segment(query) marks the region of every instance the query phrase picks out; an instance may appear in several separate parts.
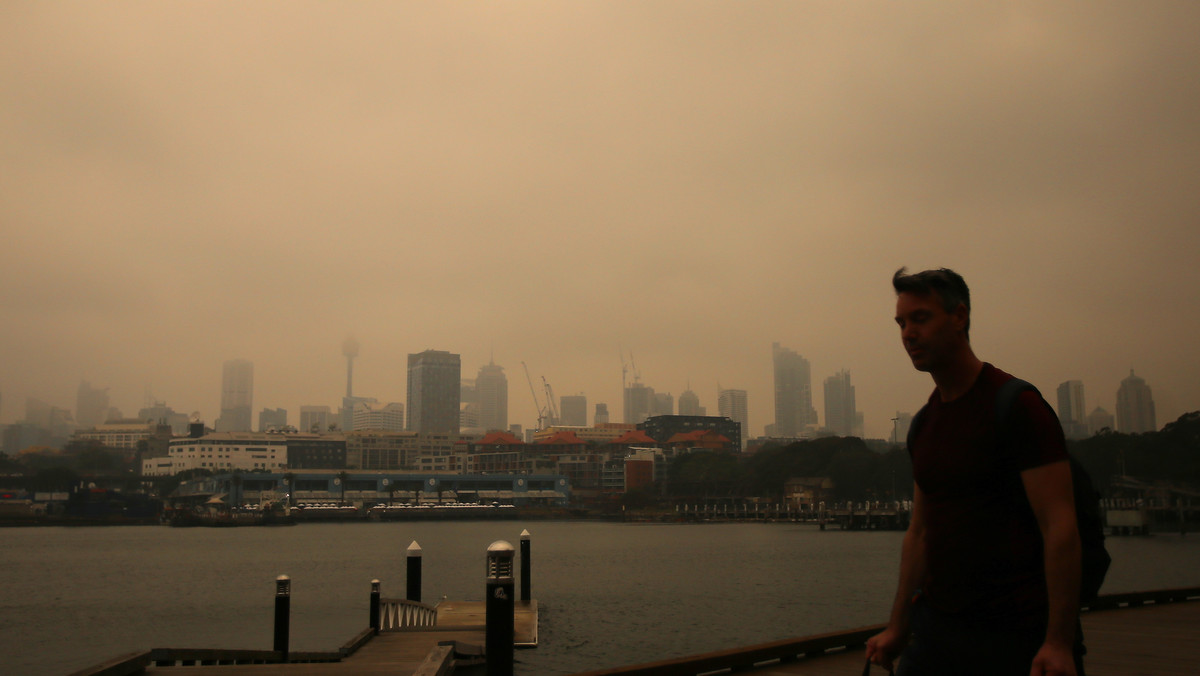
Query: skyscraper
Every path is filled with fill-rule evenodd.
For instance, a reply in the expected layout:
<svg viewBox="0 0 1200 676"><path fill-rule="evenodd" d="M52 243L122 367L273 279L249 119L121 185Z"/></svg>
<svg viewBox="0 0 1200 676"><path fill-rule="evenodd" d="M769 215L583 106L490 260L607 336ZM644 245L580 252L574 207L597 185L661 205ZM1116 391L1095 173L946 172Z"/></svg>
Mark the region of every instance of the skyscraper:
<svg viewBox="0 0 1200 676"><path fill-rule="evenodd" d="M587 426L587 398L583 395L565 395L560 398L560 404L561 424L567 426Z"/></svg>
<svg viewBox="0 0 1200 676"><path fill-rule="evenodd" d="M507 397L508 393L506 376L502 367L491 362L487 365L481 367L475 380L475 395L479 410L479 426L486 431L502 431L507 429L508 423Z"/></svg>
<svg viewBox="0 0 1200 676"><path fill-rule="evenodd" d="M652 411L651 415L674 415L674 397L669 393L655 393L652 405Z"/></svg>
<svg viewBox="0 0 1200 676"><path fill-rule="evenodd" d="M772 347L773 353L775 402L775 424L774 433L778 436L786 438L798 437L808 425L817 424L817 413L812 403L811 370L809 362L797 353L780 345L777 341Z"/></svg>
<svg viewBox="0 0 1200 676"><path fill-rule="evenodd" d="M93 428L105 422L108 418L109 400L107 389L97 389L92 387L88 381L81 381L77 393L75 420L80 427L87 428Z"/></svg>
<svg viewBox="0 0 1200 676"><path fill-rule="evenodd" d="M850 372L844 369L824 380L824 397L826 428L839 436L861 436L859 417L856 407L855 388L851 383Z"/></svg>
<svg viewBox="0 0 1200 676"><path fill-rule="evenodd" d="M593 425L598 425L610 423L608 408L606 403L596 403L593 418Z"/></svg>
<svg viewBox="0 0 1200 676"><path fill-rule="evenodd" d="M1070 439L1079 439L1088 436L1088 425L1086 417L1084 399L1084 389L1082 381L1076 380L1069 380L1060 384L1057 389L1057 405L1059 418L1066 437Z"/></svg>
<svg viewBox="0 0 1200 676"><path fill-rule="evenodd" d="M689 388L682 393L678 399L678 414L682 416L706 416L706 410L700 404L698 395L693 391Z"/></svg>
<svg viewBox="0 0 1200 676"><path fill-rule="evenodd" d="M746 390L738 389L720 389L718 395L718 411L720 416L730 418L741 425L741 442L744 450L746 440L750 438L750 431L748 421L748 398Z"/></svg>
<svg viewBox="0 0 1200 676"><path fill-rule="evenodd" d="M430 434L458 434L459 428L461 361L460 355L438 350L427 350L420 353L408 355L407 410L407 430Z"/></svg>
<svg viewBox="0 0 1200 676"><path fill-rule="evenodd" d="M249 360L235 359L224 362L223 369L220 415L214 425L216 432L243 431L252 431L253 365Z"/></svg>
<svg viewBox="0 0 1200 676"><path fill-rule="evenodd" d="M1129 377L1122 381L1117 393L1116 418L1118 430L1123 433L1132 434L1157 431L1155 408L1150 388L1142 378L1136 376L1131 368Z"/></svg>
<svg viewBox="0 0 1200 676"><path fill-rule="evenodd" d="M652 414L654 405L654 390L636 381L625 388L624 397L624 423L629 424L636 424L644 422L647 417Z"/></svg>

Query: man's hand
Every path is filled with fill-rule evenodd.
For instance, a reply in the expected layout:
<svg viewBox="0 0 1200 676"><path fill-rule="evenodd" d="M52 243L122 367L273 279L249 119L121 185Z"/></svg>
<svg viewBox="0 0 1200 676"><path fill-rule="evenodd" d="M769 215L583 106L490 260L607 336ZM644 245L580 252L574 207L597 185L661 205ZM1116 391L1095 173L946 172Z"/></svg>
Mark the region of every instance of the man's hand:
<svg viewBox="0 0 1200 676"><path fill-rule="evenodd" d="M1076 676L1073 654L1071 647L1055 643L1044 643L1035 656L1031 667L1030 676ZM868 655L870 650L868 646Z"/></svg>
<svg viewBox="0 0 1200 676"><path fill-rule="evenodd" d="M868 639L866 646L866 656L869 661L886 669L891 672L893 668L893 661L901 653L907 642L907 632L899 632L889 627L882 632Z"/></svg>

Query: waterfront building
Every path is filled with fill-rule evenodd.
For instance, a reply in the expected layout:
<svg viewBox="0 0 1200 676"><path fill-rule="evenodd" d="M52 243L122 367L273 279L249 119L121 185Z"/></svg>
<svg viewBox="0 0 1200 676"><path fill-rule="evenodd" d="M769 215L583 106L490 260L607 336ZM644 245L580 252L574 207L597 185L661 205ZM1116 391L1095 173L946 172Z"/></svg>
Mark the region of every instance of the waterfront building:
<svg viewBox="0 0 1200 676"><path fill-rule="evenodd" d="M720 416L728 418L739 424L740 431L736 437L729 437L736 440L738 450L744 449L743 441L749 437L750 431L748 416L748 395L745 389L720 389L718 393L718 411Z"/></svg>
<svg viewBox="0 0 1200 676"><path fill-rule="evenodd" d="M1123 433L1133 434L1157 431L1155 408L1151 390L1145 380L1135 375L1131 368L1129 377L1122 381L1117 393L1116 417L1118 430Z"/></svg>
<svg viewBox="0 0 1200 676"><path fill-rule="evenodd" d="M134 420L115 420L99 424L87 429L76 430L71 436L69 443L74 446L80 446L92 442L111 449L136 449L139 441L149 441L160 434L157 423ZM165 434L170 435L168 429Z"/></svg>
<svg viewBox="0 0 1200 676"><path fill-rule="evenodd" d="M1083 382L1079 380L1069 380L1060 384L1057 388L1057 406L1059 419L1067 439L1080 439L1088 436L1088 427L1085 413L1084 392Z"/></svg>
<svg viewBox="0 0 1200 676"><path fill-rule="evenodd" d="M826 418L826 428L835 435L845 437L853 436L862 437L862 427L861 414L856 410L855 389L851 383L850 372L844 369L824 380L824 399Z"/></svg>
<svg viewBox="0 0 1200 676"><path fill-rule="evenodd" d="M88 381L81 381L77 393L75 417L76 423L83 428L93 428L107 421L109 410L109 398L107 389L97 389L92 387Z"/></svg>
<svg viewBox="0 0 1200 676"><path fill-rule="evenodd" d="M772 344L775 405L775 421L772 436L788 438L799 438L808 427L817 424L817 413L813 405L811 382L811 368L808 360L777 342Z"/></svg>
<svg viewBox="0 0 1200 676"><path fill-rule="evenodd" d="M587 427L587 397L581 394L579 395L565 395L560 398L560 421L563 426L578 427Z"/></svg>
<svg viewBox="0 0 1200 676"><path fill-rule="evenodd" d="M278 408L273 410L265 408L260 411L258 430L260 432L277 431L284 430L287 426L287 413L286 409Z"/></svg>
<svg viewBox="0 0 1200 676"><path fill-rule="evenodd" d="M329 431L330 427L334 420L330 406L305 405L300 407L300 415L298 429L300 433L323 433Z"/></svg>
<svg viewBox="0 0 1200 676"><path fill-rule="evenodd" d="M531 440L536 443L554 436L560 432L569 432L578 438L586 442L596 444L608 444L620 436L629 429L634 429L634 425L610 424L587 426L554 425L541 430L534 430Z"/></svg>
<svg viewBox="0 0 1200 676"><path fill-rule="evenodd" d="M742 423L726 416L697 416L663 415L650 417L637 428L662 445L692 442L702 443L706 447L710 446L714 438L710 436L694 436L698 432L712 432L724 438L727 450L740 451L742 447ZM681 436L694 435L687 438L675 438Z"/></svg>
<svg viewBox="0 0 1200 676"><path fill-rule="evenodd" d="M427 350L420 353L408 355L408 395L407 430L432 434L458 434L459 428L461 373L461 362L460 355L438 350Z"/></svg>
<svg viewBox="0 0 1200 676"><path fill-rule="evenodd" d="M235 432L250 431L252 427L253 373L253 363L243 359L234 359L224 362L223 369L220 414L215 423L215 429L219 432Z"/></svg>
<svg viewBox="0 0 1200 676"><path fill-rule="evenodd" d="M508 382L503 368L493 362L480 368L475 381L474 390L479 413L477 426L485 431L500 430L506 430L508 426Z"/></svg>

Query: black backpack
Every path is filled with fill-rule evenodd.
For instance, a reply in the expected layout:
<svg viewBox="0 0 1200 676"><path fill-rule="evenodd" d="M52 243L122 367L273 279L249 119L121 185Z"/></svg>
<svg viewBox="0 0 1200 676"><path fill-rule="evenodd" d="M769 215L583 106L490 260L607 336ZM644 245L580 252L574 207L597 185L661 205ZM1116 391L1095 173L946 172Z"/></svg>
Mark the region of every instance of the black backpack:
<svg viewBox="0 0 1200 676"><path fill-rule="evenodd" d="M1074 504L1081 547L1080 601L1086 604L1096 599L1112 559L1104 546L1105 535L1100 505L1100 497L1084 467L1074 457L1068 454L1073 486ZM1002 385L996 396L996 426L1003 438L1008 428L1006 424L1010 410L1021 392L1031 390L1041 396L1036 387L1024 380L1013 378ZM907 442L910 453L917 429L925 411L923 406L910 423ZM1055 415L1049 404L1042 398L1043 404ZM1000 446L1006 446L1002 438Z"/></svg>

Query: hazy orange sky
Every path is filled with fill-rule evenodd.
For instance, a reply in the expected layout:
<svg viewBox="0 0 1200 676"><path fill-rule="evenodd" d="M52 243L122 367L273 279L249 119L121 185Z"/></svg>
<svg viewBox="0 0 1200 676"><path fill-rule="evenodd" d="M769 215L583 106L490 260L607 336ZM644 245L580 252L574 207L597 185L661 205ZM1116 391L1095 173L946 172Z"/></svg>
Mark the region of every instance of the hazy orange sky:
<svg viewBox="0 0 1200 676"><path fill-rule="evenodd" d="M18 420L29 395L72 410L80 379L110 390L113 405L135 414L149 391L179 411L217 418L222 361L242 357L255 362L254 409L286 407L295 425L300 404L338 405L344 389L343 338L352 333L361 343L355 394L404 401L406 354L430 348L459 352L468 378L493 355L509 376L510 422L533 426L536 416L520 362L563 394L583 393L621 418L621 348L633 354L644 383L678 396L689 383L714 415L717 385L749 390L751 437L774 419L770 344L776 340L809 358L822 423L822 381L849 368L869 436L886 436L896 410L915 411L932 387L900 350L889 277L895 269L948 266L963 272L974 293L973 343L981 357L1032 381L1050 396L1064 379L1084 380L1087 406L1114 410L1116 388L1132 367L1153 387L1160 426L1200 406L1200 197L1200 4L1189 2L629 2L206 2L6 2L0 5L0 421Z"/></svg>

